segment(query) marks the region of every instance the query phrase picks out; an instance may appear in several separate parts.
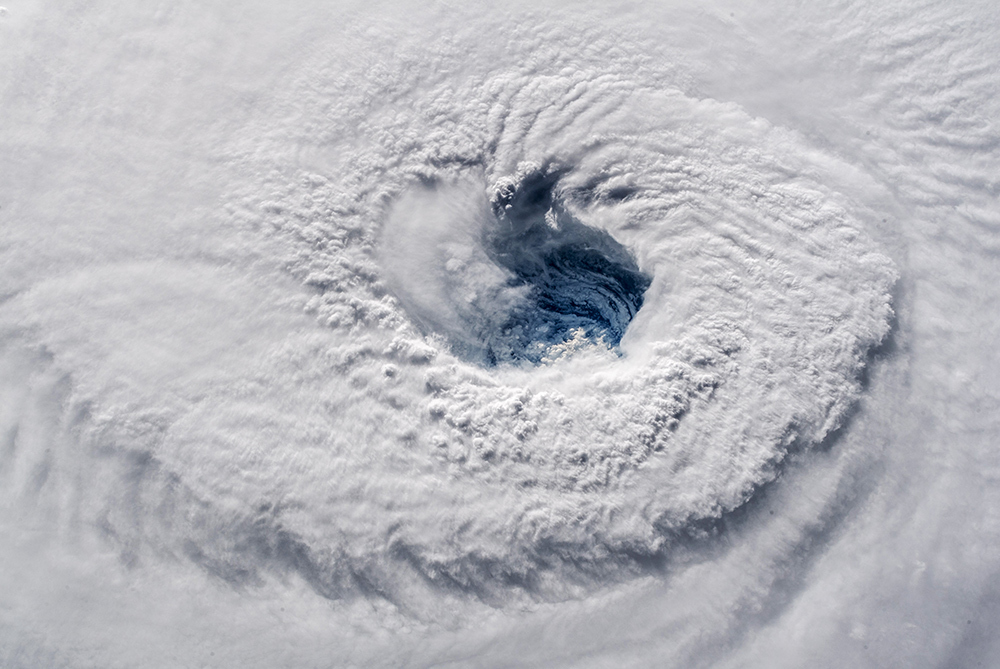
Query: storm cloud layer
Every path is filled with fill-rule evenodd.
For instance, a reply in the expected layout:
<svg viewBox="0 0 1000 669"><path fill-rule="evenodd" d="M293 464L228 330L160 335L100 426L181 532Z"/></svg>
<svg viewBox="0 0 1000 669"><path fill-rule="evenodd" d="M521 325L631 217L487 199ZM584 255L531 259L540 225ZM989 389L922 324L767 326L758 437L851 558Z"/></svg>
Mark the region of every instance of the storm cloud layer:
<svg viewBox="0 0 1000 669"><path fill-rule="evenodd" d="M766 4L456 7L391 4L222 7L201 3L140 3L138 7L12 2L0 18L0 146L0 566L0 665L16 667L211 666L979 667L996 661L998 546L995 365L999 154L997 12L987 5L842 3L820 9Z"/></svg>

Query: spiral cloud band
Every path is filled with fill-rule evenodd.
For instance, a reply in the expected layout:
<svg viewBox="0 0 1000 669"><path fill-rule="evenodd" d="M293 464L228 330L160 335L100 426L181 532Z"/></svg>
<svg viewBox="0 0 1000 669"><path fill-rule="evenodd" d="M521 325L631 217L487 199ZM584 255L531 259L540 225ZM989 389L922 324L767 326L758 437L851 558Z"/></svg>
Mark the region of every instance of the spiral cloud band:
<svg viewBox="0 0 1000 669"><path fill-rule="evenodd" d="M0 560L0 664L7 666L680 666L971 666L1000 656L985 632L997 616L991 581L1000 564L988 502L995 494L991 382L997 175L995 16L981 7L873 7L852 2L790 14L778 4L598 8L380 5L285 7L139 3L126 9L15 1L0 18L5 71L0 269Z"/></svg>

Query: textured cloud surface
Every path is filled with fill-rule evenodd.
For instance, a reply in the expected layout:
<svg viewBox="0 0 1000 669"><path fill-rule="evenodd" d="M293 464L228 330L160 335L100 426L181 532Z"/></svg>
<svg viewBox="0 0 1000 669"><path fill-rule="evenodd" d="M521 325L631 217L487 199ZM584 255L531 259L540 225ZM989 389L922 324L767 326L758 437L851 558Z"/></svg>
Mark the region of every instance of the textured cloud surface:
<svg viewBox="0 0 1000 669"><path fill-rule="evenodd" d="M841 3L824 9L719 4L595 7L296 6L148 3L125 7L14 1L0 17L4 159L0 165L0 664L7 666L609 666L990 666L1000 655L990 632L997 624L996 407L998 119L997 13L988 6Z"/></svg>

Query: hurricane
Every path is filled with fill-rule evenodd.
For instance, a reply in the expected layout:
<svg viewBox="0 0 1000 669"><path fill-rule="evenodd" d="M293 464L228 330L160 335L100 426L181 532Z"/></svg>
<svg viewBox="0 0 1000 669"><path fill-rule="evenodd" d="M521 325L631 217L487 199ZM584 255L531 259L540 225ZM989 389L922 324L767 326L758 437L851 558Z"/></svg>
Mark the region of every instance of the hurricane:
<svg viewBox="0 0 1000 669"><path fill-rule="evenodd" d="M110 3L10 0L0 14L0 665L7 667L978 667L996 664L1000 561L997 340L1000 15L989 3L844 1L816 7L781 2L545 3Z"/></svg>

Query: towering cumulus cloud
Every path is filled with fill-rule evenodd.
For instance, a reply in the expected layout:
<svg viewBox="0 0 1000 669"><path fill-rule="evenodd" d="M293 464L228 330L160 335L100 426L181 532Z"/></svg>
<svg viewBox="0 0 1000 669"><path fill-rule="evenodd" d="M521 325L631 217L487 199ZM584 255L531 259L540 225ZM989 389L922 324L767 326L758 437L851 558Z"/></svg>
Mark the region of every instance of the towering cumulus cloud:
<svg viewBox="0 0 1000 669"><path fill-rule="evenodd" d="M0 305L0 664L13 667L168 666L972 666L1000 658L985 631L996 618L990 579L1000 565L991 543L989 452L988 334L972 335L995 302L961 306L971 292L992 291L997 155L995 21L970 8L840 6L818 10L718 5L557 9L387 5L241 8L163 3L110 12L91 5L14 2L0 19L3 94Z"/></svg>

